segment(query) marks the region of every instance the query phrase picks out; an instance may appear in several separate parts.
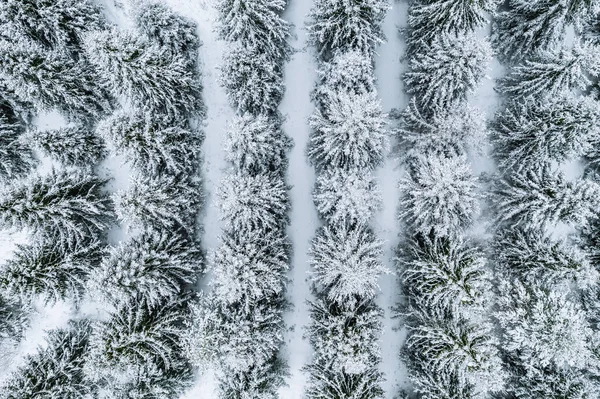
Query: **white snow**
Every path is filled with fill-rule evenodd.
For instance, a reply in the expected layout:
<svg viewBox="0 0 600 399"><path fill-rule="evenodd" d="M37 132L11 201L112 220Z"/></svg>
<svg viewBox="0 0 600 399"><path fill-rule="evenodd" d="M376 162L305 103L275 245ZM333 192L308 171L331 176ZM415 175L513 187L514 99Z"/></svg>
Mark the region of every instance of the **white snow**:
<svg viewBox="0 0 600 399"><path fill-rule="evenodd" d="M306 31L304 27L306 16L312 6L312 1L290 1L284 18L295 25L294 33L295 37L290 44L298 51L287 65L285 71L285 81L286 93L279 110L287 117L284 127L285 132L294 140L294 146L289 156L288 184L292 185L291 193L292 210L290 217L291 223L288 230L293 246L293 255L291 267L289 292L288 296L293 305L292 309L284 316L288 330L285 337L286 343L284 350L288 363L290 376L287 380L289 385L280 390L280 399L298 399L302 397L307 376L300 369L309 363L312 350L310 344L302 337L309 320L307 301L312 297L308 281L308 251L312 237L320 223L313 203L312 196L315 180L314 168L309 165L306 152L310 130L306 121L315 108L309 99L316 80L316 72L315 55L306 47Z"/></svg>
<svg viewBox="0 0 600 399"><path fill-rule="evenodd" d="M392 6L385 18L383 28L388 40L377 49L379 55L375 60L375 71L378 81L378 93L385 111L389 112L393 108L404 109L408 102L408 98L405 94L402 86L401 73L405 70L405 66L400 62L405 48L405 44L397 29L406 23L407 3L392 2ZM400 387L406 384L406 372L399 355L405 334L404 330L399 328L400 319L392 319L392 307L398 304L400 291L400 287L395 273L381 275L379 284L382 292L377 301L384 311L383 333L381 342L382 354L382 362L381 367L386 380L383 387L387 399L394 398ZM398 182L402 174L395 155L390 153L384 166L377 171L377 179L383 195L383 209L376 217L374 225L378 238L385 240L384 265L391 271L395 272L396 266L393 258L398 244L399 225L397 216L400 194ZM396 144L392 136L391 148Z"/></svg>

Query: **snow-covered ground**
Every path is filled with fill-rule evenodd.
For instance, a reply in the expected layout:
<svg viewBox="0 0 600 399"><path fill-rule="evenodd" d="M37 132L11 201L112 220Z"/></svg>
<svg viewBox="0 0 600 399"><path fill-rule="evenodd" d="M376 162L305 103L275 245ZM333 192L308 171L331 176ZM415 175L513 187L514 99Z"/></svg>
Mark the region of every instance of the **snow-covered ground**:
<svg viewBox="0 0 600 399"><path fill-rule="evenodd" d="M285 81L286 93L279 110L287 117L283 130L294 140L294 147L289 155L290 159L288 174L288 183L292 186L291 193L292 212L290 216L291 222L288 230L293 246L293 253L290 276L289 299L294 307L284 316L288 328L284 352L287 357L290 374L288 385L280 391L280 398L285 399L297 399L302 397L306 377L300 369L310 361L312 349L307 340L303 340L303 335L309 320L307 301L311 298L308 280L308 249L319 223L316 211L312 199L312 192L315 181L315 173L305 154L310 131L307 121L314 108L310 100L310 93L316 81L316 69L315 56L306 45L306 31L304 27L306 16L312 6L312 0L290 1L284 17L295 25L294 38L291 44L297 51L285 68Z"/></svg>
<svg viewBox="0 0 600 399"><path fill-rule="evenodd" d="M399 319L392 319L392 308L398 304L400 289L396 274L396 265L394 261L395 251L398 244L399 229L397 216L400 193L398 184L401 174L395 155L390 152L383 167L378 170L377 175L378 183L382 191L383 203L382 209L376 216L374 227L379 238L385 240L384 249L384 263L391 273L381 275L379 284L382 292L377 301L384 311L383 337L381 342L382 354L382 362L381 367L386 380L383 386L387 399L392 399L398 393L399 387L405 384L406 374L402 363L399 357L399 352L406 332L401 328ZM383 27L387 40L377 51L379 55L375 59L375 71L378 81L378 93L385 111L388 112L392 109L402 109L408 104L408 97L405 95L400 77L405 68L401 61L405 46L398 29L406 23L407 4L403 2L392 2L392 8L388 13L384 21ZM390 137L391 148L395 143L394 137Z"/></svg>

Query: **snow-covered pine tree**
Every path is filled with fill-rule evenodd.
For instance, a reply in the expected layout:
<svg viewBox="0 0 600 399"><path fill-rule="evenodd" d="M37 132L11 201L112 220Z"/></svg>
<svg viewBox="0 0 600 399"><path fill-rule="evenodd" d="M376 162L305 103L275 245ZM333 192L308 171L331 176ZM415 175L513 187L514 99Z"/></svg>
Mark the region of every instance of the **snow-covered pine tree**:
<svg viewBox="0 0 600 399"><path fill-rule="evenodd" d="M417 394L420 399L477 399L481 397L480 393L475 391L473 384L460 380L458 371L454 369L435 370L425 367L417 361L407 358L406 360L409 364L409 370L413 370L410 375L410 380L413 385L412 390ZM406 399L413 398L407 394Z"/></svg>
<svg viewBox="0 0 600 399"><path fill-rule="evenodd" d="M52 235L35 240L29 245L19 245L12 258L8 260L2 269L2 276L0 276L0 286L4 292L12 296L19 298L24 302L28 302L40 297L47 303L52 303L69 298L78 301L84 293L84 286L90 272L99 265L103 252L103 244L97 240L92 240L79 243L70 248L65 246Z"/></svg>
<svg viewBox="0 0 600 399"><path fill-rule="evenodd" d="M498 391L502 386L504 377L501 366L501 362L492 333L493 325L482 320L475 322L463 316L442 311L436 314L436 310L426 310L425 313L417 312L411 314L411 318L420 319L410 327L410 334L407 339L406 350L409 355L411 363L421 363L416 366L430 372L442 374L455 372L459 384L463 386L472 385L475 392L481 392ZM422 373L418 372L410 375L419 375Z"/></svg>
<svg viewBox="0 0 600 399"><path fill-rule="evenodd" d="M238 232L243 231L259 230L267 231L283 227L287 223L290 204L288 194L288 187L278 173L261 174L253 176L242 172L237 172L225 176L219 189L221 216L230 230Z"/></svg>
<svg viewBox="0 0 600 399"><path fill-rule="evenodd" d="M31 310L27 304L21 303L13 297L8 297L0 293L0 361L4 361L6 356L11 356L11 352L18 344L22 338L25 331L28 326L29 311Z"/></svg>
<svg viewBox="0 0 600 399"><path fill-rule="evenodd" d="M21 35L40 44L57 50L76 47L80 46L84 33L93 30L101 30L107 25L99 5L91 0L3 0L0 4L0 20L4 28L9 30L9 36L16 34ZM18 42L18 36L13 39Z"/></svg>
<svg viewBox="0 0 600 399"><path fill-rule="evenodd" d="M318 212L329 224L335 226L366 225L377 210L381 208L382 198L381 193L372 173L367 170L342 170L334 168L322 171L317 177L313 195L313 199Z"/></svg>
<svg viewBox="0 0 600 399"><path fill-rule="evenodd" d="M384 161L384 154L388 146L387 129L387 115L383 113L381 104L375 92L354 95L344 92L329 92L327 106L322 109L317 108L315 112L309 119L309 124L313 131L311 135L308 150L308 155L312 163L320 170L327 168L356 169L374 169Z"/></svg>
<svg viewBox="0 0 600 399"><path fill-rule="evenodd" d="M132 177L127 191L120 191L113 195L116 213L118 219L131 227L152 230L166 230L173 234L177 233L191 239L193 238L197 211L203 200L198 182L195 178L183 175L175 176L168 175L158 176L145 176L137 174Z"/></svg>
<svg viewBox="0 0 600 399"><path fill-rule="evenodd" d="M139 173L152 174L158 174L165 172L175 175L180 174L192 174L198 165L200 153L201 133L191 131L181 123L155 113L139 111L131 112L119 111L97 125L97 133L111 144L114 151L125 156L127 160Z"/></svg>
<svg viewBox="0 0 600 399"><path fill-rule="evenodd" d="M180 393L182 389L191 383L192 371L181 346L181 338L183 334L183 322L187 317L186 297L181 297L176 301L166 301L157 306L152 306L140 298L130 301L124 301L115 311L108 320L94 322L90 340L90 345L85 366L85 371L88 378L109 391L118 392L135 390L150 385L156 380L164 380L160 389L168 391L163 395L157 397L162 399L172 398Z"/></svg>
<svg viewBox="0 0 600 399"><path fill-rule="evenodd" d="M384 36L382 28L382 22L390 6L388 0L316 0L314 5L309 14L307 26L309 44L315 47L320 55L325 59L330 57L334 51L345 52L351 50L356 50L368 56L372 55L375 47L384 41Z"/></svg>
<svg viewBox="0 0 600 399"><path fill-rule="evenodd" d="M506 170L513 168L520 169L527 165L535 164L540 160L561 162L573 158L578 158L590 152L593 146L600 138L600 127L596 121L600 119L600 106L598 102L588 97L578 97L568 94L562 94L544 98L530 98L509 101L503 110L498 113L492 123L492 141L494 145L494 151L501 167Z"/></svg>
<svg viewBox="0 0 600 399"><path fill-rule="evenodd" d="M541 229L547 224L554 224L560 222L575 224L583 224L587 218L592 217L597 206L600 193L600 186L591 180L585 179L574 181L568 181L563 173L553 170L550 165L546 164L537 167L533 167L499 177L492 190L492 204L496 212L496 222L521 227Z"/></svg>
<svg viewBox="0 0 600 399"><path fill-rule="evenodd" d="M103 185L107 182L82 170L53 170L45 176L37 175L3 188L0 194L0 225L6 228L31 229L34 234L45 233L55 234L55 239L62 245L70 245L100 238L105 234L112 222L112 205L109 197L103 190Z"/></svg>
<svg viewBox="0 0 600 399"><path fill-rule="evenodd" d="M373 60L358 51L352 50L350 51L335 51L330 61L323 62L317 70L319 81L313 93L313 98L320 102L320 107L326 107L329 100L329 93L334 93L345 92L357 94L364 94L376 90Z"/></svg>
<svg viewBox="0 0 600 399"><path fill-rule="evenodd" d="M242 171L251 174L259 174L273 172L285 173L287 165L287 153L292 145L292 140L283 133L280 120L276 118L270 118L265 115L253 115L249 113L245 113L232 121L228 127L224 148L226 158L235 170Z"/></svg>
<svg viewBox="0 0 600 399"><path fill-rule="evenodd" d="M33 104L40 110L57 108L65 112L70 116L81 116L96 118L110 111L112 107L108 94L99 84L96 72L87 62L75 60L58 51L50 51L32 42L22 40L8 41L3 38L0 42L0 79L9 91L22 101Z"/></svg>
<svg viewBox="0 0 600 399"><path fill-rule="evenodd" d="M185 291L185 287L193 283L202 269L202 259L200 251L194 243L187 241L176 235L172 235L162 231L145 231L112 248L109 255L103 258L101 266L90 277L90 287L93 292L99 293L101 297L111 303L116 304L139 297L143 298L149 306L160 306L162 302L174 300Z"/></svg>
<svg viewBox="0 0 600 399"><path fill-rule="evenodd" d="M137 106L151 112L166 113L172 116L179 116L194 112L201 107L199 94L200 86L195 73L184 55L172 55L170 49L164 48L145 37L130 31L120 31L115 28L108 30L89 33L85 37L85 50L88 58L97 69L104 83L116 97L123 97Z"/></svg>
<svg viewBox="0 0 600 399"><path fill-rule="evenodd" d="M583 373L579 370L572 370L554 367L544 368L531 368L524 370L526 368L522 367L518 370L523 374L516 378L510 384L509 394L520 399L591 399L599 397L600 393L600 385L595 378Z"/></svg>
<svg viewBox="0 0 600 399"><path fill-rule="evenodd" d="M492 50L490 44L487 40L479 38L475 33L464 33L457 35L444 34L437 36L431 43L423 46L422 50L409 59L409 71L404 74L404 82L408 93L415 95L419 105L429 107L450 108L454 102L464 102L469 94L474 90L485 76L492 57Z"/></svg>
<svg viewBox="0 0 600 399"><path fill-rule="evenodd" d="M36 130L29 133L24 138L30 145L65 166L92 167L96 165L106 156L106 152L103 140L90 129L82 124L77 126L68 127L52 130Z"/></svg>
<svg viewBox="0 0 600 399"><path fill-rule="evenodd" d="M286 0L219 0L216 6L219 13L219 33L220 37L230 43L241 43L249 49L259 50L268 58L278 63L291 55L292 50L287 40L291 33L291 24L280 17L286 6Z"/></svg>
<svg viewBox="0 0 600 399"><path fill-rule="evenodd" d="M590 43L595 46L600 46L600 11L594 15L590 15L584 22L583 26L580 33L581 37L584 42Z"/></svg>
<svg viewBox="0 0 600 399"><path fill-rule="evenodd" d="M413 159L423 155L453 157L463 155L469 152L480 152L488 135L485 114L479 110L463 103L448 108L444 107L420 107L414 97L404 111L396 115L399 121L399 126L395 132L399 142L399 150L402 159L409 162Z"/></svg>
<svg viewBox="0 0 600 399"><path fill-rule="evenodd" d="M262 399L278 399L280 396L278 388L285 385L285 383L282 377L286 371L283 361L279 359L274 359L273 361L263 365L253 365L248 370L228 372L221 377L219 385L220 393L223 398L228 399L245 398L243 397Z"/></svg>
<svg viewBox="0 0 600 399"><path fill-rule="evenodd" d="M430 43L437 37L444 35L458 35L467 32L471 32L487 23L487 15L495 12L501 0L414 0L410 5L408 19L408 34L407 41L412 50L416 50L422 46Z"/></svg>
<svg viewBox="0 0 600 399"><path fill-rule="evenodd" d="M540 230L511 229L503 231L493 241L495 260L500 268L510 274L533 285L542 283L551 286L559 284L566 285L572 284L582 289L594 286L598 283L599 277L598 272L588 261L586 255L571 244L561 241L556 241Z"/></svg>
<svg viewBox="0 0 600 399"><path fill-rule="evenodd" d="M96 385L87 379L84 372L85 357L89 349L89 341L90 325L88 321L69 322L68 327L51 331L47 337L48 345L45 349L39 348L37 353L26 356L25 363L14 372L4 384L0 392L4 398L11 399L47 398L52 399L66 398L73 399L82 399L93 397L96 393Z"/></svg>
<svg viewBox="0 0 600 399"><path fill-rule="evenodd" d="M331 302L327 300L318 299L310 304L311 320L307 330L307 335L314 349L315 354L312 363L307 368L311 375L307 396L312 397L310 392L321 384L329 372L333 375L342 374L351 375L369 374L368 370L377 370L379 361L381 356L379 342L382 326L383 311L368 298L358 303L350 304ZM367 396L372 398L377 396Z"/></svg>
<svg viewBox="0 0 600 399"><path fill-rule="evenodd" d="M286 284L286 274L289 268L290 254L290 244L285 236L278 230L265 231L260 230L234 231L225 231L221 237L221 245L214 253L210 263L213 276L212 284L214 293L219 300L230 306L240 306L248 311L258 302L283 295Z"/></svg>
<svg viewBox="0 0 600 399"><path fill-rule="evenodd" d="M502 350L507 352L513 362L527 370L538 368L554 367L565 370L569 369L583 371L597 369L599 365L597 357L594 353L599 336L587 319L586 312L578 303L563 290L524 285L520 281L505 276L500 283L498 301L498 310L494 315L502 329Z"/></svg>
<svg viewBox="0 0 600 399"><path fill-rule="evenodd" d="M484 254L479 248L461 238L439 237L433 231L428 234L418 233L409 243L408 249L398 259L401 269L401 277L407 300L411 307L425 310L446 311L456 314L463 312L467 313L477 309L482 310L491 303L491 274L486 270Z"/></svg>
<svg viewBox="0 0 600 399"><path fill-rule="evenodd" d="M545 51L562 42L566 34L566 25L579 24L583 18L598 10L599 4L597 0L509 0L507 9L498 13L495 22L492 32L492 39L494 43L494 47L502 58L509 61L517 61L535 54L539 51Z"/></svg>
<svg viewBox="0 0 600 399"><path fill-rule="evenodd" d="M162 3L151 1L141 4L135 13L135 21L137 28L152 40L156 41L161 47L170 49L174 57L181 54L186 54L192 67L195 67L198 54L198 49L201 43L197 33L197 27L195 22L176 13L169 7Z"/></svg>
<svg viewBox="0 0 600 399"><path fill-rule="evenodd" d="M225 55L221 68L220 83L225 89L232 107L240 114L247 112L255 115L266 114L276 114L278 106L282 99L285 89L283 82L283 66L270 60L269 55L259 48L250 48L235 44Z"/></svg>
<svg viewBox="0 0 600 399"><path fill-rule="evenodd" d="M529 58L514 68L512 73L500 80L497 90L502 93L516 99L530 96L556 97L567 91L584 90L593 83L592 77L600 77L600 49L587 44L575 43L572 49L561 48L540 52L535 56Z"/></svg>
<svg viewBox="0 0 600 399"><path fill-rule="evenodd" d="M432 228L437 235L441 236L459 232L471 224L479 210L479 195L476 191L477 181L465 156L449 157L433 155L435 156L421 156L415 159L411 166L412 171L409 177L402 179L400 184L403 194L401 205L400 218L404 220L412 230L428 234Z"/></svg>
<svg viewBox="0 0 600 399"><path fill-rule="evenodd" d="M378 280L381 273L386 272L385 266L380 262L383 255L382 243L370 229L364 225L355 227L330 225L326 225L319 229L311 244L309 261L312 271L312 278L316 292L330 303L336 303L340 305L354 304L374 298L378 291Z"/></svg>
<svg viewBox="0 0 600 399"><path fill-rule="evenodd" d="M19 122L10 120L8 116L0 109L0 181L4 182L23 177L28 174L37 163L32 151L21 139L24 128Z"/></svg>
<svg viewBox="0 0 600 399"><path fill-rule="evenodd" d="M282 331L283 323L281 313L273 310L274 305L278 307L282 306L281 300L271 298L269 303L262 301L254 303L251 308L247 309L239 304L227 305L212 293L207 296L202 296L198 304L192 307L192 316L185 335L185 347L193 364L197 366L204 367L211 364L216 365L221 374L225 375L235 373L246 374L250 377L269 364L277 361L276 356L283 339ZM267 398L275 398L274 392L268 391ZM279 375L279 384L283 382ZM223 388L228 385L223 383Z"/></svg>

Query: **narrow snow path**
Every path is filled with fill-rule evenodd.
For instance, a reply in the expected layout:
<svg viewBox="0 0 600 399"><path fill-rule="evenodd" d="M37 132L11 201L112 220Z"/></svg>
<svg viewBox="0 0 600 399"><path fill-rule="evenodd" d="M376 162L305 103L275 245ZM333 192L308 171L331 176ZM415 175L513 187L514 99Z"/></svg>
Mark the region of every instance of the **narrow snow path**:
<svg viewBox="0 0 600 399"><path fill-rule="evenodd" d="M386 398L393 399L398 392L399 388L405 384L406 374L404 366L399 357L400 349L405 337L405 333L398 319L392 319L392 307L396 306L399 300L400 289L396 273L396 265L394 261L395 251L398 244L398 226L397 215L400 192L398 185L401 174L395 154L390 153L384 166L377 171L378 183L382 191L383 201L383 208L376 216L373 225L379 239L384 239L384 264L392 274L383 274L380 278L379 284L382 292L378 299L378 303L384 311L383 332L381 345L382 351L382 360L381 367L386 380L382 385ZM405 45L398 32L398 28L405 23L407 11L407 3L392 2L392 7L385 18L383 26L387 41L378 48L378 55L375 59L375 71L378 82L378 92L384 110L388 112L393 108L404 109L408 102L408 98L405 94L402 86L401 77L404 67L400 62L401 57L405 49ZM391 146L395 146L395 141L391 138Z"/></svg>
<svg viewBox="0 0 600 399"><path fill-rule="evenodd" d="M310 241L314 235L319 222L312 198L312 192L315 181L315 172L308 162L305 152L310 131L307 120L315 108L310 99L310 94L316 80L316 66L313 54L306 49L306 32L304 28L305 19L312 6L312 0L291 0L283 17L295 25L294 32L296 36L290 44L298 51L287 65L285 72L285 82L286 92L280 110L287 119L283 127L286 134L294 140L294 146L289 155L290 159L288 174L288 182L292 187L290 194L292 203L291 222L288 230L293 246L293 252L290 276L291 282L287 293L293 306L285 316L287 327L284 352L287 358L290 374L287 387L281 388L280 399L298 399L302 397L306 380L301 368L309 362L312 350L309 342L302 338L309 319L308 308L306 302L311 296L308 280L308 252Z"/></svg>

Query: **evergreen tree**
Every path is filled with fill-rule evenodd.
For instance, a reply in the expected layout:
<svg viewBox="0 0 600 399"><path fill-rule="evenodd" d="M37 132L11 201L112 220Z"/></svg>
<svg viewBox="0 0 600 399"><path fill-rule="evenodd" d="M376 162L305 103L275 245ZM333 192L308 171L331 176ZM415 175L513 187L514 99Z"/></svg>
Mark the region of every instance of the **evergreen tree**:
<svg viewBox="0 0 600 399"><path fill-rule="evenodd" d="M367 224L377 210L381 208L382 199L380 191L371 172L358 170L346 171L332 168L321 173L317 176L313 197L318 213L331 224L335 226L361 224Z"/></svg>
<svg viewBox="0 0 600 399"><path fill-rule="evenodd" d="M9 42L5 40L0 40L0 57L3 61L0 65L0 79L9 91L13 92L21 101L34 104L40 110L56 108L66 112L70 116L79 115L96 118L110 111L111 105L109 98L105 90L99 85L97 76L93 68L87 63L83 61L76 61L57 51L50 51L31 42L24 40Z"/></svg>
<svg viewBox="0 0 600 399"><path fill-rule="evenodd" d="M283 321L279 305L272 300L268 303L264 301L256 303L249 309L237 304L228 305L212 294L210 297L202 296L199 305L192 307L192 322L186 330L186 350L191 361L194 365L204 367L208 364L215 364L223 375L238 373L249 375L260 373L260 369L268 368L276 361L275 357L282 343Z"/></svg>
<svg viewBox="0 0 600 399"><path fill-rule="evenodd" d="M363 373L353 374L333 371L325 365L316 364L308 366L311 373L310 380L306 393L306 397L310 399L327 399L350 398L380 399L384 397L384 392L381 386L383 379L382 373L376 368L370 368Z"/></svg>
<svg viewBox="0 0 600 399"><path fill-rule="evenodd" d="M433 231L429 234L417 234L410 242L408 251L400 257L402 283L409 302L414 308L431 309L438 311L449 311L455 314L472 310L476 307L481 310L490 304L491 277L486 269L485 260L480 249L458 238L440 237L435 235Z"/></svg>
<svg viewBox="0 0 600 399"><path fill-rule="evenodd" d="M6 356L10 356L12 350L21 340L28 325L28 319L30 308L25 304L19 302L13 297L7 297L3 292L0 296L0 361L4 361Z"/></svg>
<svg viewBox="0 0 600 399"><path fill-rule="evenodd" d="M313 280L317 292L331 302L339 305L348 304L354 304L361 300L374 298L378 290L378 282L380 274L386 270L381 261L383 255L382 244L368 227L362 226L351 228L344 226L324 226L318 230L316 237L313 239L309 254L309 261L313 271Z"/></svg>
<svg viewBox="0 0 600 399"><path fill-rule="evenodd" d="M90 33L85 38L85 48L87 56L98 70L105 84L116 97L123 97L137 106L152 112L165 113L176 116L197 111L201 107L199 94L200 86L195 74L184 55L172 55L170 49L160 46L141 36L128 31L119 31L114 28L110 30Z"/></svg>
<svg viewBox="0 0 600 399"><path fill-rule="evenodd" d="M235 170L244 171L251 174L259 174L271 172L278 172L283 173L287 167L287 154L292 145L292 141L281 129L281 122L277 119L262 115L255 116L249 113L245 113L232 121L228 128L225 143L225 156Z"/></svg>
<svg viewBox="0 0 600 399"><path fill-rule="evenodd" d="M90 0L3 0L0 4L0 20L8 30L10 36L16 33L47 47L58 49L78 47L81 45L82 37L85 32L103 29L106 24L100 6Z"/></svg>
<svg viewBox="0 0 600 399"><path fill-rule="evenodd" d="M515 100L508 102L507 107L497 114L492 126L493 131L492 140L494 146L495 154L504 170L514 168L518 170L526 166L538 163L540 159L546 161L552 160L560 162L573 158L578 158L590 152L594 143L600 138L600 127L594 122L600 118L600 108L597 102L587 97L578 98L572 95L565 94L542 99L536 98L529 98L522 100Z"/></svg>
<svg viewBox="0 0 600 399"><path fill-rule="evenodd" d="M565 242L555 241L541 231L535 230L512 229L503 232L494 241L495 258L499 265L508 272L533 285L542 283L550 285L575 283L578 287L585 288L598 285L599 274L587 261L585 254Z"/></svg>
<svg viewBox="0 0 600 399"><path fill-rule="evenodd" d="M335 374L340 373L351 375L367 374L369 369L377 369L380 358L379 337L382 326L381 319L383 315L382 310L369 300L365 300L355 305L349 305L331 302L318 299L310 304L311 321L308 327L307 334L314 350L312 365L308 366L308 370L311 374L311 380L319 380L319 374L324 371Z"/></svg>
<svg viewBox="0 0 600 399"><path fill-rule="evenodd" d="M592 380L586 376L579 370L567 370L560 368L534 368L526 371L522 376L515 378L514 384L514 388L510 389L518 398L529 399L592 399L600 396L600 387L597 381Z"/></svg>
<svg viewBox="0 0 600 399"><path fill-rule="evenodd" d="M71 248L66 248L60 241L51 236L33 242L28 245L20 245L12 258L8 260L4 267L3 275L0 279L0 286L6 293L19 298L26 303L38 297L43 298L46 303L52 303L69 298L77 300L83 295L84 285L91 270L97 267L103 254L102 243L96 240L79 243Z"/></svg>
<svg viewBox="0 0 600 399"><path fill-rule="evenodd" d="M258 230L267 231L280 228L286 224L290 207L288 192L288 187L278 174L274 173L253 176L242 173L235 173L224 177L219 191L221 215L226 224L227 228L237 232L242 231Z"/></svg>
<svg viewBox="0 0 600 399"><path fill-rule="evenodd" d="M585 21L580 33L583 41L591 44L594 46L600 45L600 11L594 15L590 15Z"/></svg>
<svg viewBox="0 0 600 399"><path fill-rule="evenodd" d="M317 108L314 114L309 118L309 124L313 131L311 135L308 150L308 155L311 161L318 169L333 168L341 168L346 170L357 169L374 169L382 163L388 146L388 141L386 128L387 120L387 115L383 113L379 99L374 92L357 95L343 92L331 92L327 94L328 98L327 106L321 110Z"/></svg>
<svg viewBox="0 0 600 399"><path fill-rule="evenodd" d="M485 75L492 57L492 49L488 42L479 38L473 33L457 35L439 35L430 44L424 45L422 50L409 60L409 71L404 74L404 81L408 93L417 96L417 101L421 106L447 108L456 102L465 102L468 94L473 92Z"/></svg>
<svg viewBox="0 0 600 399"><path fill-rule="evenodd" d="M192 238L194 234L197 210L202 200L201 193L198 186L198 182L187 176L150 176L134 175L131 180L129 189L125 191L120 191L113 196L117 216L122 222L127 224L131 227L146 229L159 230L163 229L172 233L177 233Z"/></svg>
<svg viewBox="0 0 600 399"><path fill-rule="evenodd" d="M166 301L174 300L184 291L186 286L195 282L197 275L202 269L202 261L200 251L194 244L165 232L145 231L118 246L112 248L109 255L103 259L101 267L92 275L91 282L92 290L99 293L110 302L118 304L124 301L130 301L139 296L150 306L158 306Z"/></svg>
<svg viewBox="0 0 600 399"><path fill-rule="evenodd" d="M287 279L286 274L289 269L290 255L290 244L287 238L278 231L263 231L257 230L225 232L221 237L221 244L214 254L210 263L213 274L213 290L220 301L232 306L238 305L249 311L256 303L269 298L275 298L284 294Z"/></svg>
<svg viewBox="0 0 600 399"><path fill-rule="evenodd" d="M541 52L537 55L526 60L514 68L513 72L499 82L498 91L514 98L520 98L530 96L540 96L555 97L566 91L579 90L584 90L593 82L590 77L600 77L600 50L588 45L576 43L572 50L562 49Z"/></svg>
<svg viewBox="0 0 600 399"><path fill-rule="evenodd" d="M0 111L0 181L4 182L26 176L37 163L30 148L20 139L23 132L23 128L19 123L11 121L5 114Z"/></svg>
<svg viewBox="0 0 600 399"><path fill-rule="evenodd" d="M175 175L184 173L193 174L200 161L200 143L203 137L200 133L189 131L182 123L176 122L169 118L164 118L151 112L138 111L132 112L120 111L100 123L97 128L99 135L112 145L116 153L121 154L128 160L139 173L152 174L158 174L165 172Z"/></svg>
<svg viewBox="0 0 600 399"><path fill-rule="evenodd" d="M499 309L495 315L502 329L502 348L514 357L516 362L526 370L538 368L555 367L562 369L590 370L598 361L592 352L597 338L581 306L562 291L535 287L529 287L516 280L505 278L500 282Z"/></svg>
<svg viewBox="0 0 600 399"><path fill-rule="evenodd" d="M135 17L135 21L137 28L152 40L159 44L161 47L170 49L173 57L182 54L186 54L193 68L196 64L196 60L201 43L197 33L197 25L191 20L176 13L169 7L164 4L157 2L148 2L143 4L136 10Z"/></svg>
<svg viewBox="0 0 600 399"><path fill-rule="evenodd" d="M434 370L418 365L411 365L409 377L413 387L414 392L418 394L420 399L475 399L481 396L475 389L474 385L460 379L458 373L455 369Z"/></svg>
<svg viewBox="0 0 600 399"><path fill-rule="evenodd" d="M246 397L260 399L276 399L280 397L278 388L285 385L282 375L282 361L277 360L270 363L258 366L251 366L249 370L245 371L230 371L226 373L221 377L219 387L221 396L225 399L234 399Z"/></svg>
<svg viewBox="0 0 600 399"><path fill-rule="evenodd" d="M85 126L79 125L80 126L67 127L54 130L35 130L26 137L31 146L39 150L51 158L67 166L76 166L81 167L98 165L106 155L103 140L92 131Z"/></svg>
<svg viewBox="0 0 600 399"><path fill-rule="evenodd" d="M264 114L275 114L284 94L285 88L283 81L283 66L273 62L269 59L269 55L259 48L249 48L238 45L229 50L225 55L221 69L220 83L225 89L232 107L240 114L247 112L255 115Z"/></svg>
<svg viewBox="0 0 600 399"><path fill-rule="evenodd" d="M89 239L96 239L103 235L112 224L111 202L108 196L103 191L103 185L107 182L80 170L52 170L49 174L44 176L36 175L7 187L0 194L0 225L11 228L29 228L35 233L49 232L56 234L55 239L62 245L82 243Z"/></svg>
<svg viewBox="0 0 600 399"><path fill-rule="evenodd" d="M67 328L51 331L47 339L49 345L43 349L39 348L37 353L26 356L24 365L11 375L10 379L4 383L2 396L8 399L21 399L40 398L57 399L61 398L76 399L85 399L94 395L97 387L85 377L84 370L85 357L89 349L89 322L85 321L71 322Z"/></svg>
<svg viewBox="0 0 600 399"><path fill-rule="evenodd" d="M187 311L183 305L185 297L176 302L171 301L162 303L158 306L151 306L141 298L131 301L127 301L120 305L108 320L95 322L91 336L85 371L91 380L113 391L145 391L157 380L162 383L161 389L166 390L168 395L157 396L161 398L171 398L180 395L183 389L189 385L192 377L191 369L182 351L181 340L183 333L183 323Z"/></svg>
<svg viewBox="0 0 600 399"><path fill-rule="evenodd" d="M600 189L597 184L589 180L584 179L574 182L566 180L564 174L552 170L548 164L505 175L498 179L492 192L497 222L522 227L541 228L547 223L555 224L560 221L567 223L580 224L593 215Z"/></svg>
<svg viewBox="0 0 600 399"><path fill-rule="evenodd" d="M411 47L416 49L425 44L429 44L437 37L441 35L458 35L465 32L473 31L487 23L487 14L493 14L500 3L498 0L416 0L410 3L408 22L408 42Z"/></svg>
<svg viewBox="0 0 600 399"><path fill-rule="evenodd" d="M279 61L284 59L291 54L291 49L287 41L291 33L291 24L280 17L286 6L286 0L219 0L216 5L219 15L219 33L220 37L230 43L238 42L250 49L258 50L265 53L270 58Z"/></svg>
<svg viewBox="0 0 600 399"><path fill-rule="evenodd" d="M319 81L312 96L320 102L320 107L326 107L329 99L328 94L332 93L346 92L357 95L376 91L374 67L372 59L366 57L359 51L352 50L350 51L336 51L330 61L324 61L317 71Z"/></svg>
<svg viewBox="0 0 600 399"><path fill-rule="evenodd" d="M566 26L580 21L582 17L589 15L598 7L598 2L594 0L509 0L507 10L499 12L495 20L492 37L495 47L504 59L515 61L529 56L539 51L545 51L562 42L566 33Z"/></svg>
<svg viewBox="0 0 600 399"><path fill-rule="evenodd" d="M473 322L459 315L451 316L428 315L418 314L419 323L412 328L406 343L406 349L413 361L421 363L421 367L434 373L452 373L456 370L456 375L459 385L465 386L472 385L475 392L498 391L502 386L503 376L500 359L495 346L496 344L492 336L492 326L482 321Z"/></svg>
<svg viewBox="0 0 600 399"><path fill-rule="evenodd" d="M466 157L420 156L412 165L412 172L410 176L401 180L400 184L403 194L401 201L401 207L400 218L404 219L412 229L418 232L428 233L433 228L438 235L448 235L462 230L470 225L474 220L479 208L478 203L479 195L476 191L477 179L473 174L467 161Z"/></svg>
<svg viewBox="0 0 600 399"><path fill-rule="evenodd" d="M403 153L402 158L409 161L423 155L453 157L463 155L469 152L479 152L485 141L488 133L485 115L479 110L464 104L457 104L449 108L441 107L430 108L420 106L413 97L407 108L397 116L399 120L399 126L396 133L399 143L399 150Z"/></svg>
<svg viewBox="0 0 600 399"><path fill-rule="evenodd" d="M326 57L336 50L344 52L351 50L355 50L367 55L372 55L376 46L382 43L385 39L382 28L383 19L390 7L388 0L356 0L352 1L342 0L316 0L308 16L309 20L307 24L309 44L317 48L319 54Z"/></svg>

